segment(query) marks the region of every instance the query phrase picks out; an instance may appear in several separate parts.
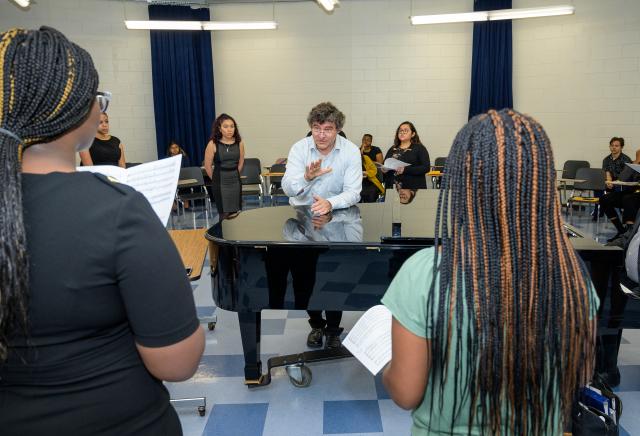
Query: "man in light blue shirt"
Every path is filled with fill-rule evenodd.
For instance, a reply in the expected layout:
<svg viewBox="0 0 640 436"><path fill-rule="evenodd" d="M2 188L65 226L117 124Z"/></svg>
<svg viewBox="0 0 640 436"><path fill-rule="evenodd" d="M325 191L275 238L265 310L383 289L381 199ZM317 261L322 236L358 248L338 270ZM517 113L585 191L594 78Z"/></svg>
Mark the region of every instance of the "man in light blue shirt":
<svg viewBox="0 0 640 436"><path fill-rule="evenodd" d="M339 135L345 120L344 114L330 103L321 103L312 109L307 119L313 136L304 138L293 145L289 153L285 174L282 180L282 187L286 195L290 197L290 204L295 206L304 205L311 205L311 210L316 214L323 215L335 209L347 208L359 202L362 185L362 168L360 151L356 145Z"/></svg>
<svg viewBox="0 0 640 436"><path fill-rule="evenodd" d="M359 201L362 187L362 170L361 155L358 147L347 139L338 135L344 126L345 116L332 103L326 102L317 105L311 110L307 118L312 135L295 143L289 153L285 173L282 180L282 188L286 195L290 197L289 203L294 206L309 205L313 215L325 215L336 209L348 208ZM322 318L322 311L308 311L310 318L309 322L312 328L307 340L307 345L314 348L321 347L323 342L323 335L327 335L326 348L336 348L341 345L339 337L341 332L340 324L342 313L338 311L326 311L326 320Z"/></svg>

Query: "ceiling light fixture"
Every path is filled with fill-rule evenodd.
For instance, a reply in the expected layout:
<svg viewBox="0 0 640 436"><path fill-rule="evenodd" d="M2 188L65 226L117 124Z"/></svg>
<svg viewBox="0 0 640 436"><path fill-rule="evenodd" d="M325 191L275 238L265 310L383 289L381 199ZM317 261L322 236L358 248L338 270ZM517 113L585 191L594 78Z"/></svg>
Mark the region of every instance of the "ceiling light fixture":
<svg viewBox="0 0 640 436"><path fill-rule="evenodd" d="M202 30L202 23L199 21L175 21L153 20L143 20L139 21L131 20L125 20L125 25L127 29L132 30Z"/></svg>
<svg viewBox="0 0 640 436"><path fill-rule="evenodd" d="M315 0L328 12L330 12L334 10L335 5L339 4L339 0Z"/></svg>
<svg viewBox="0 0 640 436"><path fill-rule="evenodd" d="M205 30L272 30L277 28L277 23L274 21L246 21L240 22L208 21L204 22L198 21L173 21L151 20L141 21L125 20L125 25L127 29L132 30L188 30L192 31Z"/></svg>
<svg viewBox="0 0 640 436"><path fill-rule="evenodd" d="M559 6L554 6L534 8L524 8L514 9L494 10L489 12L489 21L499 20L516 19L532 18L552 16L569 15L575 13L575 7L571 5L557 5Z"/></svg>
<svg viewBox="0 0 640 436"><path fill-rule="evenodd" d="M203 30L269 30L273 30L277 28L277 23L274 21L244 21L240 22L210 21L208 22L202 22L202 26Z"/></svg>
<svg viewBox="0 0 640 436"><path fill-rule="evenodd" d="M412 25L435 24L465 22L485 21L488 20L488 14L485 10L481 12L455 13L447 14L410 16Z"/></svg>
<svg viewBox="0 0 640 436"><path fill-rule="evenodd" d="M13 0L13 2L22 8L28 8L30 5L30 0Z"/></svg>
<svg viewBox="0 0 640 436"><path fill-rule="evenodd" d="M427 15L411 16L411 25L454 23L465 22L504 20L543 17L551 16L568 15L575 13L575 7L571 5L548 6L550 7L529 8L509 9L486 11L462 13Z"/></svg>

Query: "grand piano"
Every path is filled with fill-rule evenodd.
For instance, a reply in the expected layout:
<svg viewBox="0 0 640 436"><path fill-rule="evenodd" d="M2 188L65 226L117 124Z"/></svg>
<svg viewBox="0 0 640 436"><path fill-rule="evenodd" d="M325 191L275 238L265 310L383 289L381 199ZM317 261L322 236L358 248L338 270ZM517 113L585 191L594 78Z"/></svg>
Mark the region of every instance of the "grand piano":
<svg viewBox="0 0 640 436"><path fill-rule="evenodd" d="M238 313L245 364L245 384L250 387L263 386L271 382L271 368L284 366L293 385L306 387L311 379L311 372L306 363L350 356L346 349L309 351L291 355L272 357L267 361L267 371L263 372L260 356L260 341L261 311L267 309L295 309L363 311L379 303L391 281L405 260L417 251L434 244L434 227L438 190L420 190L410 203L404 205L396 193L390 190L384 203L359 204L348 209L335 211L330 216L314 217L307 207L280 206L246 211L233 220L225 220L211 227L206 234L209 244L213 298L218 308ZM606 290L611 269L622 263L622 250L616 247L606 247L583 235L576 229L567 226L567 231L576 250L590 266L596 285Z"/></svg>

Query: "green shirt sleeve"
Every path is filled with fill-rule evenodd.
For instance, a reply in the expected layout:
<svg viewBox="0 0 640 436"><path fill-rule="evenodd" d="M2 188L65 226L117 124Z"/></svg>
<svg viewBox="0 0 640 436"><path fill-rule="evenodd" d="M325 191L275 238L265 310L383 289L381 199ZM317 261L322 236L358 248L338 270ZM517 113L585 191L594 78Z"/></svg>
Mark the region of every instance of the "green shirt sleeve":
<svg viewBox="0 0 640 436"><path fill-rule="evenodd" d="M382 299L382 303L390 310L394 318L404 327L414 334L427 339L432 338L432 331L434 322L433 317L427 315L427 297L431 287L433 264L435 249L431 247L418 251L406 261L396 275ZM435 284L437 290L438 282Z"/></svg>

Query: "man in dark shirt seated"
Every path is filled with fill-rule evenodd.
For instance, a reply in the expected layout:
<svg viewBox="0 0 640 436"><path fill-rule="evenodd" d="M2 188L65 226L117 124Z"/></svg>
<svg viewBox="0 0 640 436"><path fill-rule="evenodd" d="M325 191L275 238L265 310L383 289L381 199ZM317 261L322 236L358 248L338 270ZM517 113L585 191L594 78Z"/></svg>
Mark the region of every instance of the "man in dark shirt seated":
<svg viewBox="0 0 640 436"><path fill-rule="evenodd" d="M609 219L616 228L617 234L606 242L610 243L617 239L633 226L637 212L640 208L640 186L618 186L619 189L610 191L600 198L600 206L603 212ZM612 182L616 180L623 182L640 182L640 174L628 166L623 164L624 168L619 172L617 178L612 180L609 175L610 173L605 168L604 163L608 160L608 156L603 163L603 168L607 173L607 178L606 185L608 189L613 189L615 185ZM635 160L631 163L640 164L640 150L637 150ZM620 220L617 213L616 208L622 209L622 223Z"/></svg>

